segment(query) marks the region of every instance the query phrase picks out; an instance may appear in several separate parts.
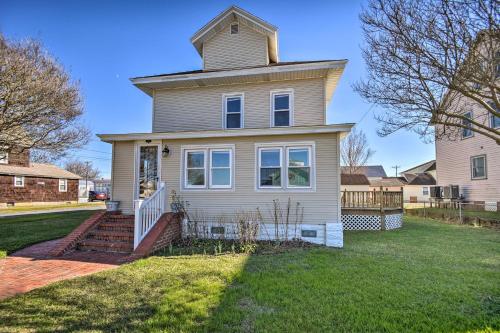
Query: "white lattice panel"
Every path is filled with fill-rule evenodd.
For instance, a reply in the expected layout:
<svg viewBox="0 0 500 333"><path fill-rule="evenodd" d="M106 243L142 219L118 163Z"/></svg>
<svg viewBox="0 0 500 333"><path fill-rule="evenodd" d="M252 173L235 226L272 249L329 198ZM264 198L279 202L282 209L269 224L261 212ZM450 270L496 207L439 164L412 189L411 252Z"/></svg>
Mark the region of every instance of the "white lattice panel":
<svg viewBox="0 0 500 333"><path fill-rule="evenodd" d="M385 222L386 228L387 230L396 229L402 227L402 214L391 214L385 216Z"/></svg>
<svg viewBox="0 0 500 333"><path fill-rule="evenodd" d="M380 216L374 215L353 215L343 214L341 217L344 230L381 230L381 221Z"/></svg>

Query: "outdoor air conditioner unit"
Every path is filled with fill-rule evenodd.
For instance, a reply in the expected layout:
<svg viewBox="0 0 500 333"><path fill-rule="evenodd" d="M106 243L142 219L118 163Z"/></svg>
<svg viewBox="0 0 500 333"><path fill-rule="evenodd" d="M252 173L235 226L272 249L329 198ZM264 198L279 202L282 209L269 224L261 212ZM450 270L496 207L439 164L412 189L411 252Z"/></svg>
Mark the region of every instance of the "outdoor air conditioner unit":
<svg viewBox="0 0 500 333"><path fill-rule="evenodd" d="M460 197L459 190L459 186L457 185L451 185L447 186L444 186L443 189L443 197L447 199L457 199Z"/></svg>
<svg viewBox="0 0 500 333"><path fill-rule="evenodd" d="M442 187L440 186L431 186L430 189L430 197L433 198L442 198Z"/></svg>

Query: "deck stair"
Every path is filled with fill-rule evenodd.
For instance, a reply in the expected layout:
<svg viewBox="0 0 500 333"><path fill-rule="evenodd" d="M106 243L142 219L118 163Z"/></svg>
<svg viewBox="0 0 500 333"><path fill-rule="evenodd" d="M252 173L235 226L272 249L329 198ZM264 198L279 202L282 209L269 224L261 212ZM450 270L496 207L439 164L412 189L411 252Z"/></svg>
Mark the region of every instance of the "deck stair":
<svg viewBox="0 0 500 333"><path fill-rule="evenodd" d="M78 242L77 249L83 251L96 251L109 252L130 253L133 251L134 231L134 215L117 215L107 215L103 220L99 222L95 228L88 232L82 240Z"/></svg>

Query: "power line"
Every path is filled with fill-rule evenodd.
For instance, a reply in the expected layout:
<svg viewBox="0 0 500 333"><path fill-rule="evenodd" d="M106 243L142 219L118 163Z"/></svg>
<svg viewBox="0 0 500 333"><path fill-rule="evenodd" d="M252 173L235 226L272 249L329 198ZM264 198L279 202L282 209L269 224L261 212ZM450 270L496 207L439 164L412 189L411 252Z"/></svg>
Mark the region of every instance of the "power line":
<svg viewBox="0 0 500 333"><path fill-rule="evenodd" d="M83 150L91 152L101 153L106 154L111 154L111 152L107 152L96 150L89 149L83 148L78 148L75 150Z"/></svg>
<svg viewBox="0 0 500 333"><path fill-rule="evenodd" d="M354 127L358 125L358 124L362 122L362 121L370 111L371 111L375 104L371 104L369 108L367 110L354 126Z"/></svg>
<svg viewBox="0 0 500 333"><path fill-rule="evenodd" d="M398 176L398 172L397 172L400 167L401 169L401 166L400 165L396 165L391 167L394 169L395 169L395 172L396 176L395 174L396 178Z"/></svg>

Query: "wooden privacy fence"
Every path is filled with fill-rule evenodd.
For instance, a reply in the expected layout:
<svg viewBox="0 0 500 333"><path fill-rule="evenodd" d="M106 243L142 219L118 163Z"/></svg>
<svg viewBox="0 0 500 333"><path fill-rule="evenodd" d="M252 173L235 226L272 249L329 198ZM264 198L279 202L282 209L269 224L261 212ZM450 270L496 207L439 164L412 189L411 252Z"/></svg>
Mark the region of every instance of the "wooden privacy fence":
<svg viewBox="0 0 500 333"><path fill-rule="evenodd" d="M382 186L379 191L374 190L372 191L348 191L346 190L342 191L341 204L341 208L364 209L375 209L379 210L396 209L403 209L403 188L399 191L384 191Z"/></svg>

